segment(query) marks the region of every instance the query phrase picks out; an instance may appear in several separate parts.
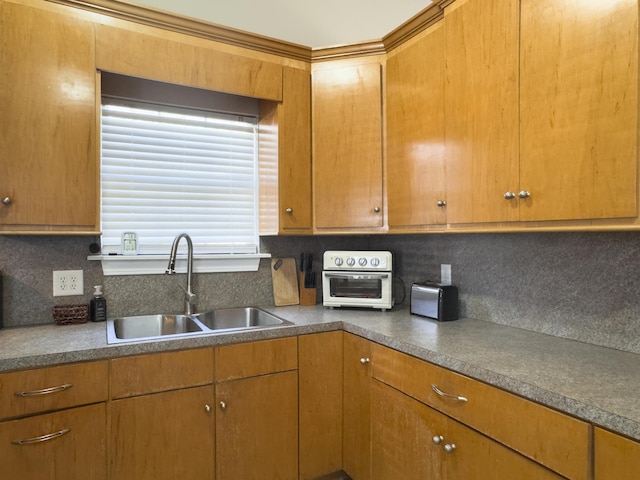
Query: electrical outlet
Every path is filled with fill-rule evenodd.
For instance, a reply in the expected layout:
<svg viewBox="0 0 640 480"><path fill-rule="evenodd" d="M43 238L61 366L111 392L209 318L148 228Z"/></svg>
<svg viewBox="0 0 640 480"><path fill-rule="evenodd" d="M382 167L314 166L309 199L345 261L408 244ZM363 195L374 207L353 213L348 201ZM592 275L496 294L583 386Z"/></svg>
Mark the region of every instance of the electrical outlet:
<svg viewBox="0 0 640 480"><path fill-rule="evenodd" d="M449 264L441 264L441 284L446 286L451 285L452 280L451 275L451 265Z"/></svg>
<svg viewBox="0 0 640 480"><path fill-rule="evenodd" d="M68 270L64 271L53 271L53 296L66 296L83 295L84 293L83 278L83 270Z"/></svg>

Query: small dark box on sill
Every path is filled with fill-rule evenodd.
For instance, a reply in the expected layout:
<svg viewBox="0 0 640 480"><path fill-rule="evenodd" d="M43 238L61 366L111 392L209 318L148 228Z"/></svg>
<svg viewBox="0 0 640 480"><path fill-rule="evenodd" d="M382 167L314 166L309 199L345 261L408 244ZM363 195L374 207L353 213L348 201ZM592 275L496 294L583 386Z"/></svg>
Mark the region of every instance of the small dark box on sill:
<svg viewBox="0 0 640 480"><path fill-rule="evenodd" d="M440 321L449 321L458 319L458 289L454 286L447 286L436 283L428 282L422 283L413 283L411 290L410 309L412 314L420 315Z"/></svg>

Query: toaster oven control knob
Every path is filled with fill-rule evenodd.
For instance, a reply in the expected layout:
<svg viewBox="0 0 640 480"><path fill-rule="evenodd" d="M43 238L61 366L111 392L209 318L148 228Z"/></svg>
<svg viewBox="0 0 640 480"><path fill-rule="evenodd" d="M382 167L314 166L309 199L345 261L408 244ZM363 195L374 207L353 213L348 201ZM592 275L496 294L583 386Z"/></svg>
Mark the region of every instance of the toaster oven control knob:
<svg viewBox="0 0 640 480"><path fill-rule="evenodd" d="M334 261L335 265L337 266L341 266L343 263L343 261L341 257L336 257Z"/></svg>
<svg viewBox="0 0 640 480"><path fill-rule="evenodd" d="M366 266L367 262L367 259L363 257L358 260L359 265L363 267Z"/></svg>
<svg viewBox="0 0 640 480"><path fill-rule="evenodd" d="M376 267L378 267L380 263L380 259L375 257L371 259L371 266Z"/></svg>
<svg viewBox="0 0 640 480"><path fill-rule="evenodd" d="M348 257L346 261L347 265L350 266L354 266L355 264L355 259L352 257Z"/></svg>

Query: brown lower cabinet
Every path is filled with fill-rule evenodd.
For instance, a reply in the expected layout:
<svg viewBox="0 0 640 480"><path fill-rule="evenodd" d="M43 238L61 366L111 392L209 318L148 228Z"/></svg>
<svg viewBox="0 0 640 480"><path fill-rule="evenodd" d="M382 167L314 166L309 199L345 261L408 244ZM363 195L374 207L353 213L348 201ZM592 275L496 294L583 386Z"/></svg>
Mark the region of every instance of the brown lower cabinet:
<svg viewBox="0 0 640 480"><path fill-rule="evenodd" d="M371 398L372 440L372 479L377 480L419 480L459 479L490 480L551 480L563 478L540 465L406 395L374 379Z"/></svg>
<svg viewBox="0 0 640 480"><path fill-rule="evenodd" d="M214 479L214 415L211 409L213 397L213 386L208 385L122 399L113 401L111 407L110 463L111 469L110 478L120 480L167 480L181 478Z"/></svg>
<svg viewBox="0 0 640 480"><path fill-rule="evenodd" d="M42 480L80 479L85 480L106 480L106 415L105 402L92 405L68 409L56 412L19 419L0 422L0 456L2 467L1 477L5 479Z"/></svg>
<svg viewBox="0 0 640 480"><path fill-rule="evenodd" d="M635 441L605 430L600 428L594 428L594 480L612 480L635 479L640 478L640 442Z"/></svg>

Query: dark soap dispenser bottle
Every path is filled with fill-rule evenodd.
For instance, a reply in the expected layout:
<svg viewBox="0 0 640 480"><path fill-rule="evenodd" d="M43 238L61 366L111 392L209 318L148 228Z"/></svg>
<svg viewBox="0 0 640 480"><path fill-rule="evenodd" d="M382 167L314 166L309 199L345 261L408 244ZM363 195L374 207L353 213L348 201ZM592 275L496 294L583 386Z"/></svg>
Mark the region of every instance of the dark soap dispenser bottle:
<svg viewBox="0 0 640 480"><path fill-rule="evenodd" d="M102 321L106 321L107 317L107 309L106 300L103 296L102 291L102 285L98 285L94 287L94 291L92 300L90 302L90 317L91 321L97 322Z"/></svg>

